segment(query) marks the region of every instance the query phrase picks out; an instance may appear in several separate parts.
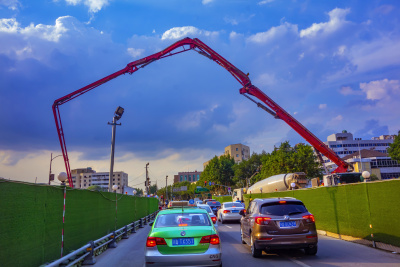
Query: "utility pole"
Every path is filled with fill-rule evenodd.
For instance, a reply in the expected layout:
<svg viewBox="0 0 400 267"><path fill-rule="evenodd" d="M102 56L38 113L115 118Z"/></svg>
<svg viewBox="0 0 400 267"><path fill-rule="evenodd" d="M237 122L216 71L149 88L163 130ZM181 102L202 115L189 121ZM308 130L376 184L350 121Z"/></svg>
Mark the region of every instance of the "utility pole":
<svg viewBox="0 0 400 267"><path fill-rule="evenodd" d="M167 174L166 177L166 185L165 192L165 196L164 203L168 198L167 183L168 176Z"/></svg>
<svg viewBox="0 0 400 267"><path fill-rule="evenodd" d="M146 189L146 196L149 195L149 187L150 183L149 182L148 171L148 167L149 163L147 163L145 167L146 169L146 179L145 183Z"/></svg>
<svg viewBox="0 0 400 267"><path fill-rule="evenodd" d="M115 141L116 129L116 125L121 125L121 123L118 124L117 121L121 118L123 113L124 113L124 109L123 108L119 106L115 111L112 123L108 122L109 125L112 125L112 132L111 149L111 153L110 168L109 177L108 192L112 192L112 185L113 173L114 161Z"/></svg>

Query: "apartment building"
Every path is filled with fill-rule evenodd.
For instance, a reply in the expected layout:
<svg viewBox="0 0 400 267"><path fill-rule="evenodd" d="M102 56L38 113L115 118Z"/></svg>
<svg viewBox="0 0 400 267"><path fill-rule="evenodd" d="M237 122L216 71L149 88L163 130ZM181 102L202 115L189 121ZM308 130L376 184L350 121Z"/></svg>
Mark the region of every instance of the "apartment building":
<svg viewBox="0 0 400 267"><path fill-rule="evenodd" d="M223 154L231 156L235 161L235 163L239 163L243 161L244 160L248 160L250 157L250 149L249 147L239 143L240 144L233 144L226 147L225 148L225 153Z"/></svg>
<svg viewBox="0 0 400 267"><path fill-rule="evenodd" d="M200 176L202 172L198 172L197 170L193 172L178 172L178 175L174 175L174 184L177 183L185 181L193 182L197 182L200 178Z"/></svg>
<svg viewBox="0 0 400 267"><path fill-rule="evenodd" d="M248 160L250 157L250 149L248 146L238 143L240 144L232 144L226 147L225 147L223 156L224 155L228 155L234 159L235 163L239 163L243 161L244 160ZM205 169L208 164L209 164L210 160L203 163L203 169ZM223 155L219 156L220 157Z"/></svg>
<svg viewBox="0 0 400 267"><path fill-rule="evenodd" d="M88 167L89 168L77 169L71 170L71 177L75 188L80 188L85 189L93 185L97 185L101 187L104 191L108 191L109 176L109 172L95 172L92 168ZM117 193L123 193L124 187L128 185L128 174L122 171L113 172L112 185L118 185Z"/></svg>

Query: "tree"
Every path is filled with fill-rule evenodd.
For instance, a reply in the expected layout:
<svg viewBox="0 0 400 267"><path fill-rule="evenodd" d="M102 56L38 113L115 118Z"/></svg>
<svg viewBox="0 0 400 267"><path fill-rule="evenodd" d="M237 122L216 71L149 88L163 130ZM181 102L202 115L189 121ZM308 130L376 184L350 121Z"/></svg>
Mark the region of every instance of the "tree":
<svg viewBox="0 0 400 267"><path fill-rule="evenodd" d="M397 161L400 162L400 131L398 131L398 135L396 136L394 141L393 143L389 145L388 152L389 155L392 159Z"/></svg>
<svg viewBox="0 0 400 267"><path fill-rule="evenodd" d="M281 143L280 148L275 148L273 152L269 154L265 154L261 159L262 164L261 175L255 176L252 182L253 183L274 175L286 173L301 172L305 172L308 178L318 177L322 177L322 172L320 167L319 162L316 161L316 157L313 152L312 147L308 145L300 144L295 147L291 147L288 141Z"/></svg>
<svg viewBox="0 0 400 267"><path fill-rule="evenodd" d="M155 194L156 193L158 189L157 190L157 186L155 183L154 185L150 185L149 188L149 194Z"/></svg>

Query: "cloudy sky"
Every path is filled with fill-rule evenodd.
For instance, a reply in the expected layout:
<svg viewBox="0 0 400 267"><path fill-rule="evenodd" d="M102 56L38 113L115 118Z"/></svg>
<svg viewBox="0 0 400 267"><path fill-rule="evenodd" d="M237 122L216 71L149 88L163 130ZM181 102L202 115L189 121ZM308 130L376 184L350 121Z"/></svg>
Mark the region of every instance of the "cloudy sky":
<svg viewBox="0 0 400 267"><path fill-rule="evenodd" d="M253 83L324 141L328 135L345 129L364 139L384 134L396 134L400 127L400 48L400 3L395 0L346 1L292 0L76 0L0 0L0 177L29 181L45 182L48 176L50 153L58 156L61 152L51 107L54 100L123 68L130 62L154 53L185 37L198 38L250 76ZM110 121L117 106L125 107L125 112L117 129L115 170L128 172L130 185L143 187L145 162L150 162L150 177L163 185L167 174L170 178L179 171L202 171L202 163L223 152L225 145L240 143L250 146L252 152L269 151L282 141L288 140L293 144L305 141L281 120L276 120L239 94L240 84L220 66L192 51L184 53L155 62L131 75L121 76L61 106L60 110L72 168L92 167L98 171L108 171L111 133ZM53 173L65 171L60 157L53 161Z"/></svg>

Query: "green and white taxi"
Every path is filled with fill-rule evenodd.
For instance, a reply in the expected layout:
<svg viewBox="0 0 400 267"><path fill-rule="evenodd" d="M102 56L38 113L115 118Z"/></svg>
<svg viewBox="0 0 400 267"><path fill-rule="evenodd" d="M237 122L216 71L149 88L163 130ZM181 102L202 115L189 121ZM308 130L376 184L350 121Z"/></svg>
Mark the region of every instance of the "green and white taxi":
<svg viewBox="0 0 400 267"><path fill-rule="evenodd" d="M151 223L152 227L147 239L145 253L145 258L146 266L222 266L221 257L221 247L219 235L207 211L203 209L186 207L161 210L155 219L154 223Z"/></svg>

